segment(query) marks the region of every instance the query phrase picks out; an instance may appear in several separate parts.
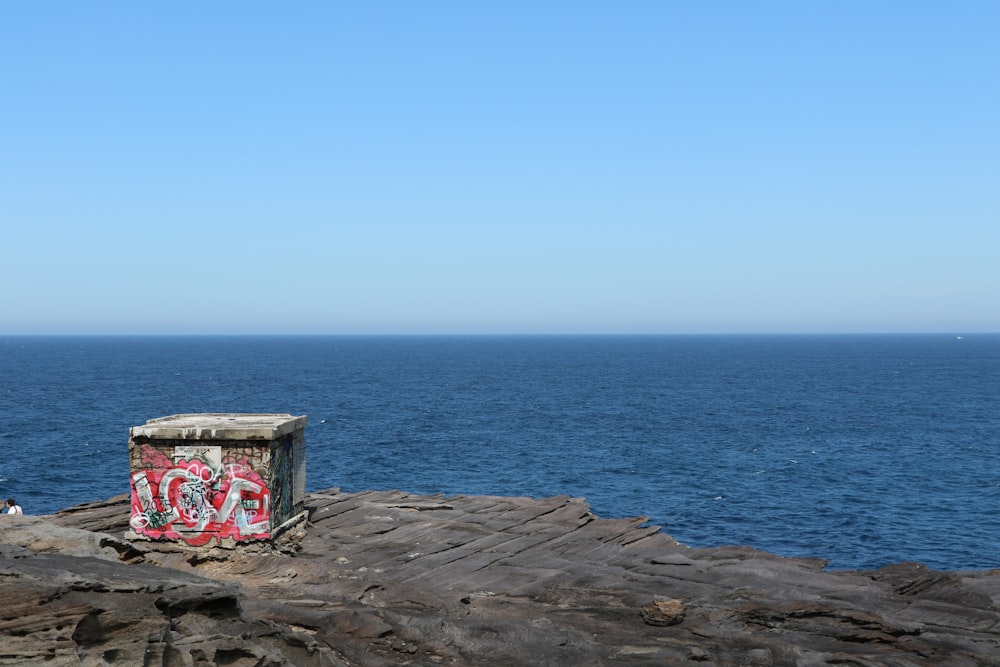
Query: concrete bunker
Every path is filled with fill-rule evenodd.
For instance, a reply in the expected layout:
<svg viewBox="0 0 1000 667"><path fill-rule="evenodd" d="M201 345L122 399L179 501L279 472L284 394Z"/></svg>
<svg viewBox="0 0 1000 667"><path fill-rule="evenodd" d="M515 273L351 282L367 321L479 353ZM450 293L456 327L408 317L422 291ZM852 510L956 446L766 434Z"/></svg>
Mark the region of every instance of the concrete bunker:
<svg viewBox="0 0 1000 667"><path fill-rule="evenodd" d="M240 542L273 539L282 526L292 521L302 510L305 491L305 417L282 414L200 413L174 415L150 420L130 429L129 448L131 501L130 538L177 541L193 546L207 545L214 540L217 545L230 546Z"/></svg>

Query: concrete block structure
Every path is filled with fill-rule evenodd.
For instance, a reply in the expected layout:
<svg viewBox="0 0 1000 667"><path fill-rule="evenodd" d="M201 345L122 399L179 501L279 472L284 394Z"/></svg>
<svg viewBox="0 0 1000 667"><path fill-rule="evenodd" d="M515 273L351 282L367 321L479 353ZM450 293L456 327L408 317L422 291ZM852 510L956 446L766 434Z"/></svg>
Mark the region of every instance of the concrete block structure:
<svg viewBox="0 0 1000 667"><path fill-rule="evenodd" d="M305 416L274 414L211 413L207 414L182 414L154 419L130 429L129 448L131 483L131 537L184 542L193 546L207 545L214 539L217 545L230 546L240 541L270 539L277 528L294 517L302 508L305 489Z"/></svg>

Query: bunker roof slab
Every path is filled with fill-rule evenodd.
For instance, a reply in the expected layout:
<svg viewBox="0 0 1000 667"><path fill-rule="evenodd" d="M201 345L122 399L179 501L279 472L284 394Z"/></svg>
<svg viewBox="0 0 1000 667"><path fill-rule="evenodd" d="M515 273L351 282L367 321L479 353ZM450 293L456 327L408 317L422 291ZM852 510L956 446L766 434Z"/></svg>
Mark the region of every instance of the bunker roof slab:
<svg viewBox="0 0 1000 667"><path fill-rule="evenodd" d="M132 438L198 440L272 440L305 428L307 417L287 414L209 413L196 413L194 414L181 414L147 420L145 425L131 427L130 432Z"/></svg>

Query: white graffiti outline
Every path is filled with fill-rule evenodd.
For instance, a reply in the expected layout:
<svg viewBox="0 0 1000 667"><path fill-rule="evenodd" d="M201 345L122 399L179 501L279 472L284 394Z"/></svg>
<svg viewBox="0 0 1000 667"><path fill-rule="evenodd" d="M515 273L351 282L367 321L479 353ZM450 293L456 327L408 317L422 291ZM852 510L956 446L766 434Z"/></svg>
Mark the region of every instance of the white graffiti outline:
<svg viewBox="0 0 1000 667"><path fill-rule="evenodd" d="M217 470L203 460L195 459L166 471L160 479L158 494L163 511L157 510L151 485L144 471L133 474L133 484L139 507L130 519L130 525L139 532L149 528L157 529L167 526L181 535L203 532L212 521L231 522L241 536L269 532L269 494L263 485L242 477L253 470L244 464L230 463ZM244 506L243 497L244 492L255 495L263 492L263 512ZM228 488L219 509L215 509L211 501L213 491L218 491L221 481L228 481ZM171 488L177 480L175 504L171 502Z"/></svg>

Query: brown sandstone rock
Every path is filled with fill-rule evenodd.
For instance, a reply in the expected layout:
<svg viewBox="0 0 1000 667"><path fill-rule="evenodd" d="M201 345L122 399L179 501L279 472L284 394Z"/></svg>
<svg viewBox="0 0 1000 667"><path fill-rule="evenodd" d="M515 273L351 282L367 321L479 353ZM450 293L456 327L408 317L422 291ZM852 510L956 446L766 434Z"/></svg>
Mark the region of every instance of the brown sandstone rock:
<svg viewBox="0 0 1000 667"><path fill-rule="evenodd" d="M113 536L57 526L37 517L17 517L0 525L0 665L140 665L147 664L314 665L335 666L348 664L328 648L269 621L245 617L239 605L239 585L144 563L125 564L124 560L135 561L139 552Z"/></svg>
<svg viewBox="0 0 1000 667"><path fill-rule="evenodd" d="M913 563L871 572L826 571L822 560L782 558L745 547L687 548L639 519L597 519L581 499L415 496L395 491L346 494L335 489L307 496L310 522L275 545L258 545L232 551L190 550L176 544L144 543L133 550L113 546L127 528L128 498L75 507L49 518L52 523L106 534L81 538L75 555L31 552L29 545L57 548L59 540L32 540L0 529L0 594L7 600L0 626L0 664L141 664L133 642L157 664L233 664L438 665L625 665L705 664L718 665L994 665L1000 652L1000 572L935 572Z"/></svg>
<svg viewBox="0 0 1000 667"><path fill-rule="evenodd" d="M685 610L683 603L679 600L659 597L657 596L653 603L642 608L641 613L643 619L648 625L659 626L669 626L679 624L684 620Z"/></svg>

